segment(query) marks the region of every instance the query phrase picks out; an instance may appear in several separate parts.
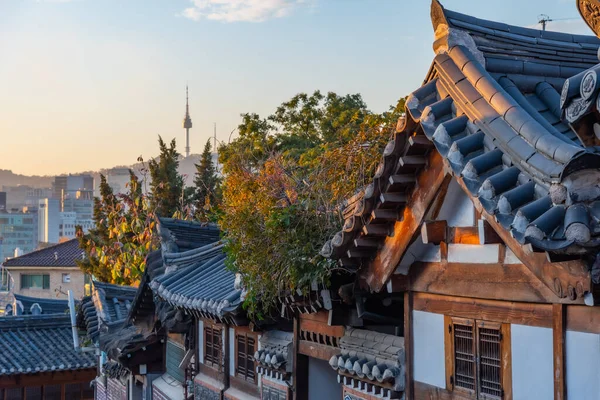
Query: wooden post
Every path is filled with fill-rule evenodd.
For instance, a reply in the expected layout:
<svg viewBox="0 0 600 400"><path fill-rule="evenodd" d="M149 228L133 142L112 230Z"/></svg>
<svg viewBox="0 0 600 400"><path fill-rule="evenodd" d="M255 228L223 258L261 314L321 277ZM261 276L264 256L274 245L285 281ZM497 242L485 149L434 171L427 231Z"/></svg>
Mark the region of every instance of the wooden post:
<svg viewBox="0 0 600 400"><path fill-rule="evenodd" d="M412 327L413 323L412 320L413 298L412 292L408 291L404 293L404 336L406 372L405 395L406 400L414 400L414 391L413 368L414 364L413 359L413 350Z"/></svg>
<svg viewBox="0 0 600 400"><path fill-rule="evenodd" d="M293 337L293 391L292 396L293 400L308 400L308 357L299 353L300 329L300 320L297 312L296 312L293 323L294 328Z"/></svg>
<svg viewBox="0 0 600 400"><path fill-rule="evenodd" d="M65 390L66 384L62 383L64 384L61 384L61 389L60 387L61 395L60 393L61 399L61 400L65 400Z"/></svg>
<svg viewBox="0 0 600 400"><path fill-rule="evenodd" d="M230 383L230 363L232 362L231 357L236 357L237 360L237 354L230 354L230 346L229 342L232 340L235 340L235 334L233 338L229 336L229 325L223 324L224 334L223 352L224 356L224 370L225 370L223 383L225 387L225 391L229 387Z"/></svg>
<svg viewBox="0 0 600 400"><path fill-rule="evenodd" d="M553 304L553 330L554 380L554 400L566 400L565 358L565 340L566 312L565 305L561 304Z"/></svg>

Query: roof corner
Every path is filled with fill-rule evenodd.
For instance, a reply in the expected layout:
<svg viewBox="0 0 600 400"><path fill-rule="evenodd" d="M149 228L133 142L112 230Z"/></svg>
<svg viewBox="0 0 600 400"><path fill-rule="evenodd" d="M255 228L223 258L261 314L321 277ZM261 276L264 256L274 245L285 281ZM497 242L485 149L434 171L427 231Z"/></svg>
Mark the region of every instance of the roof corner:
<svg viewBox="0 0 600 400"><path fill-rule="evenodd" d="M432 0L430 13L432 25L435 33L437 31L440 25L449 25L445 14L445 10L439 0Z"/></svg>

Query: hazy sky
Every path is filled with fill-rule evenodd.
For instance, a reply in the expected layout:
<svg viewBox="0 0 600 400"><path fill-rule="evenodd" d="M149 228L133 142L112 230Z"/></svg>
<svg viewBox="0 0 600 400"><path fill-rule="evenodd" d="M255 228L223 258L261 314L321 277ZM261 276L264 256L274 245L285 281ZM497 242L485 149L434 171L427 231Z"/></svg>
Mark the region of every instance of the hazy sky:
<svg viewBox="0 0 600 400"><path fill-rule="evenodd" d="M158 133L167 139L176 138L181 153L186 142L182 125L186 81L190 87L190 107L194 126L191 132L191 152L199 152L212 132L213 121L217 123L218 138L226 141L231 131L238 125L240 112L255 112L267 116L279 104L299 92L315 90L362 94L371 110L381 111L420 85L432 60L432 31L429 15L430 0L12 0L0 1L0 168L26 174L51 174L96 169L133 163L140 154L147 158L156 154ZM563 20L550 23L549 29L589 34L571 0L444 0L446 8L488 19L532 27L541 13Z"/></svg>

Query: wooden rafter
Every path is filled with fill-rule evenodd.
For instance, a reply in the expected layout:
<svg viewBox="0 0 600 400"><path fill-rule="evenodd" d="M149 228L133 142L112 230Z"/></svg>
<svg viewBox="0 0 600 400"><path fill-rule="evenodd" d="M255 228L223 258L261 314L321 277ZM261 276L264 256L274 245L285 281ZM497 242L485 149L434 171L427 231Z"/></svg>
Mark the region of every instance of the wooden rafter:
<svg viewBox="0 0 600 400"><path fill-rule="evenodd" d="M438 190L450 182L450 176L445 168L441 155L436 151L432 151L429 157L428 167L419 174L416 187L403 212L401 220L395 222L392 235L386 238L376 257L361 272L361 276L369 287L371 291L378 292L382 289L396 268L403 254L413 240L416 234L420 234L419 228L433 201L438 196Z"/></svg>

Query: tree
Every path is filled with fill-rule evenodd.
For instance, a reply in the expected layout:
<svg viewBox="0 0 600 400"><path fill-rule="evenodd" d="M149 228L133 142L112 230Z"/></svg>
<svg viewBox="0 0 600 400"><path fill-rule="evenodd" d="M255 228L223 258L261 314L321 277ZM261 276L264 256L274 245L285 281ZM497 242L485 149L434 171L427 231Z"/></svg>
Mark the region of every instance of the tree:
<svg viewBox="0 0 600 400"><path fill-rule="evenodd" d="M210 219L210 214L216 210L220 198L219 187L220 180L212 160L211 144L209 139L206 143L201 158L200 163L196 165L196 172L194 181L195 189L195 193L194 198L196 206L196 217L202 221L206 221Z"/></svg>
<svg viewBox="0 0 600 400"><path fill-rule="evenodd" d="M148 164L150 173L151 181L150 185L151 191L151 206L153 210L158 216L167 217L180 216L184 208L188 203L187 194L184 189L184 178L178 173L179 159L180 154L176 151L176 142L174 138L168 146L159 135L159 148L160 152L159 156L155 159L150 160Z"/></svg>
<svg viewBox="0 0 600 400"><path fill-rule="evenodd" d="M123 195L114 195L104 176L101 174L100 198L95 198L94 219L96 227L84 235L81 227L76 228L80 246L85 252L87 258L77 261L80 268L85 272L92 275L99 281L125 285L131 285L139 282L145 268L145 260L147 255L156 245L155 231L156 223L155 217L150 208L150 201L142 192L140 181L134 173L130 170L130 181L128 185L128 193Z"/></svg>
<svg viewBox="0 0 600 400"><path fill-rule="evenodd" d="M318 255L323 244L341 228L342 218L339 205L370 180L379 162L383 148L393 132L398 118L404 111L403 99L387 112L376 114L369 112L359 94L340 96L332 92L324 96L318 91L312 95L300 94L278 107L273 115L264 119L256 114L244 114L239 129L240 135L236 140L220 149L220 159L225 175L222 187L223 198L220 224L226 235L226 246L229 267L240 273L247 292L246 304L250 313L260 316L270 312L276 304L276 299L282 292L299 290L306 291L312 281L327 282L334 267L330 261Z"/></svg>

